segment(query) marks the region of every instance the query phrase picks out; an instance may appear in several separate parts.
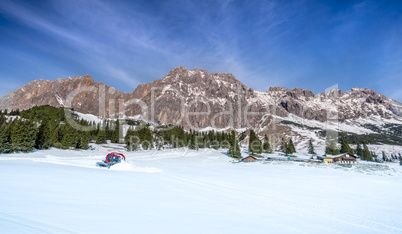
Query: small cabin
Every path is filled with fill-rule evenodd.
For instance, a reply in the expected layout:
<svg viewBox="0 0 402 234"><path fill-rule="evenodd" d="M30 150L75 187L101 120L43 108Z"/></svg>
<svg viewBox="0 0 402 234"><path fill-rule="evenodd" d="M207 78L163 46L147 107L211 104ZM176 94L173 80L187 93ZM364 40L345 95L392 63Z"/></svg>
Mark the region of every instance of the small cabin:
<svg viewBox="0 0 402 234"><path fill-rule="evenodd" d="M336 162L343 163L351 164L349 163L357 163L357 156L354 155L349 153L343 153L345 154L341 154L334 157L334 161Z"/></svg>
<svg viewBox="0 0 402 234"><path fill-rule="evenodd" d="M243 162L254 162L258 159L255 157L250 155L246 157L241 159L240 161Z"/></svg>
<svg viewBox="0 0 402 234"><path fill-rule="evenodd" d="M357 156L354 155L349 153L345 153L337 155L336 155L329 157L325 155L321 157L316 157L321 160L325 163L330 163L328 164L337 163L348 164L357 163Z"/></svg>

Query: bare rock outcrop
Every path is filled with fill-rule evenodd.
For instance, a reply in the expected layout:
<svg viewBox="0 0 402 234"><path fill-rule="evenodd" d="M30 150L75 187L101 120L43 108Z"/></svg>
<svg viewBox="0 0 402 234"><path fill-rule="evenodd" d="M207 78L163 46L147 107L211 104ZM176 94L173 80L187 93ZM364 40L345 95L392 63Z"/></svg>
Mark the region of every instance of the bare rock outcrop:
<svg viewBox="0 0 402 234"><path fill-rule="evenodd" d="M49 105L57 107L70 107L80 112L93 114L98 116L121 117L140 115L145 119L154 122L158 121L169 124L179 124L189 128L203 128L211 126L217 128L236 128L251 127L265 115L282 116L295 115L306 119L315 120L323 122L335 116L341 121L352 119L363 118L374 115L389 119L393 116L402 116L402 104L366 88L356 88L343 92L337 89L322 93L316 94L309 90L296 88L290 89L279 87L272 87L266 92L254 90L246 86L229 73L210 73L203 69L193 69L189 70L183 67L176 67L170 71L162 78L149 83L139 85L132 93L124 93L114 89L107 85L93 80L91 76L87 75L63 79L58 78L54 81L36 80L6 95L0 99L0 109L14 110L18 109L22 110L42 105Z"/></svg>

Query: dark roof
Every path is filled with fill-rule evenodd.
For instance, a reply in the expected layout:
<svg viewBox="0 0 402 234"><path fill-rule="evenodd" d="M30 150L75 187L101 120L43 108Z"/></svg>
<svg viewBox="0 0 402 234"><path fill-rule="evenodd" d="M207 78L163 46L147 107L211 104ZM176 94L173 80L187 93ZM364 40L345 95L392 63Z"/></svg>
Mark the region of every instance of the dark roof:
<svg viewBox="0 0 402 234"><path fill-rule="evenodd" d="M349 153L345 153L338 155L334 156L334 158L338 158L343 156L348 155L351 157L357 158L358 157L354 155Z"/></svg>
<svg viewBox="0 0 402 234"><path fill-rule="evenodd" d="M250 157L254 159L258 159L257 158L251 155L248 156L242 159L245 159Z"/></svg>

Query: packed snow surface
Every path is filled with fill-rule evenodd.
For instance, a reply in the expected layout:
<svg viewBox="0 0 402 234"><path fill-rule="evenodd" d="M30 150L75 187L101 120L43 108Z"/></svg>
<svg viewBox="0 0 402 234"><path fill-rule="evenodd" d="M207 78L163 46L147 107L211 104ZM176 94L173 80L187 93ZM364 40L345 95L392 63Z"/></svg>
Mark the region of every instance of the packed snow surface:
<svg viewBox="0 0 402 234"><path fill-rule="evenodd" d="M395 163L388 163L386 167L359 165L348 166L280 161L245 163L236 163L222 151L193 151L184 149L155 151L125 152L123 146L110 144L84 151L51 149L24 154L0 155L0 233L296 233L402 233L402 167ZM127 160L108 169L94 166L112 151L125 153Z"/></svg>

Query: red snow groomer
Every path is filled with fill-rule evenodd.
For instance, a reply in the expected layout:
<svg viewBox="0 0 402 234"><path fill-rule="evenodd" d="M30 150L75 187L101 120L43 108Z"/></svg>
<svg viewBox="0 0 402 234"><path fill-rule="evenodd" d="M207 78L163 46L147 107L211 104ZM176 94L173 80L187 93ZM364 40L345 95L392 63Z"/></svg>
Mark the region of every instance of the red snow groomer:
<svg viewBox="0 0 402 234"><path fill-rule="evenodd" d="M96 165L100 167L105 167L109 168L114 165L118 163L121 163L122 159L125 160L125 156L124 155L120 153L112 152L111 154L110 152L102 162L97 162Z"/></svg>

